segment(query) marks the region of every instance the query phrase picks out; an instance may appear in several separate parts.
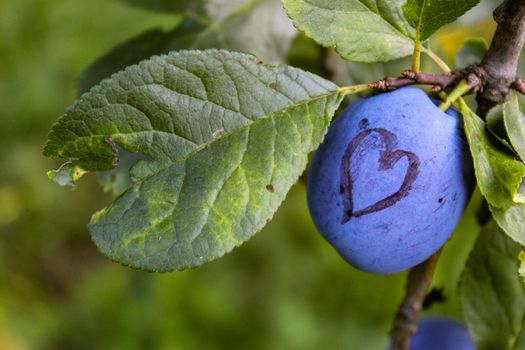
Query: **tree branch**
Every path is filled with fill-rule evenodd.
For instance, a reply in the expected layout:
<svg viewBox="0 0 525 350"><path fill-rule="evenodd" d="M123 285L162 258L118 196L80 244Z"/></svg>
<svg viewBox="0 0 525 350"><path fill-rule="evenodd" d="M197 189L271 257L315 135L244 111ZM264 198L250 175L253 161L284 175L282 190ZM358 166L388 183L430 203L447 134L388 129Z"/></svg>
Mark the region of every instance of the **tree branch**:
<svg viewBox="0 0 525 350"><path fill-rule="evenodd" d="M489 49L487 53L479 66L479 72L485 81L484 89L477 95L478 109L478 114L483 116L494 106L505 101L510 90L516 80L518 62L525 40L525 0L507 0L494 11L494 18L498 25Z"/></svg>
<svg viewBox="0 0 525 350"><path fill-rule="evenodd" d="M390 332L391 343L393 350L409 350L410 338L417 332L417 324L422 307L427 291L431 284L433 276L441 251L441 249L427 260L413 268L409 273L406 288L406 296L396 314L393 327Z"/></svg>
<svg viewBox="0 0 525 350"><path fill-rule="evenodd" d="M389 77L370 84L368 85L373 89L380 91L390 91L404 86L413 85L433 85L431 92L438 93L447 87L455 84L461 80L462 76L459 72L453 72L440 75L428 74L420 72L416 72L411 70L406 70L401 73L402 77Z"/></svg>
<svg viewBox="0 0 525 350"><path fill-rule="evenodd" d="M483 83L471 66L466 68L467 69L441 74L430 74L408 70L401 72L402 77L388 77L369 84L368 86L372 89L384 92L394 90L405 86L414 85L428 85L432 86L430 93L438 93L446 89L446 88L456 86L463 78L475 93L482 88Z"/></svg>

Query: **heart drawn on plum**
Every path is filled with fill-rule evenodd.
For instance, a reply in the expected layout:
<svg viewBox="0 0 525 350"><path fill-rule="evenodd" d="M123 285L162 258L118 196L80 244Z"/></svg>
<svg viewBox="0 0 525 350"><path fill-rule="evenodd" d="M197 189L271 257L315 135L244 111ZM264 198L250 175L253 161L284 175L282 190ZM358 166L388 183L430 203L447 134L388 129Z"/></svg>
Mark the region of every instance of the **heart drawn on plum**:
<svg viewBox="0 0 525 350"><path fill-rule="evenodd" d="M341 224L345 224L353 217L359 217L383 210L393 205L408 195L412 185L419 175L420 160L416 154L405 150L398 150L394 149L397 142L397 138L395 134L383 128L371 128L360 132L348 145L342 158L340 170L340 194L342 197L344 210ZM380 171L384 171L392 169L399 160L406 156L408 160L408 165L403 182L398 191L360 210L354 211L353 194L353 183L351 167L352 156L362 142L373 133L379 134L385 147L380 151L378 162Z"/></svg>

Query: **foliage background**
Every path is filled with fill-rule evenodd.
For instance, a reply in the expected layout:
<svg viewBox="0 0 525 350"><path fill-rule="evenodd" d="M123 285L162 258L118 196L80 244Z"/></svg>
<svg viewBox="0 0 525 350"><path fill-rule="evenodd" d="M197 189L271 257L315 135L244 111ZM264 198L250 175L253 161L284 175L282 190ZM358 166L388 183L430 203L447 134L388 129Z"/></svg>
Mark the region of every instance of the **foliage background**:
<svg viewBox="0 0 525 350"><path fill-rule="evenodd" d="M132 270L111 262L96 251L85 226L93 212L110 202L111 196L102 192L93 175L83 179L77 191L72 193L48 180L44 172L60 164L41 157L41 149L50 125L77 96L76 79L83 68L119 42L154 26L172 27L179 19L169 15L152 13L125 6L115 0L68 1L48 0L0 0L0 204L0 349L373 349L383 349L387 342L387 332L403 292L405 275L377 276L362 273L345 264L315 230L307 212L304 181L297 184L271 223L245 245L222 258L201 268L180 273L154 274ZM445 288L446 302L433 307L430 312L461 318L456 290L459 274L479 230L474 221L474 210L479 199L477 194L452 239L447 245L434 282L435 286ZM495 1L482 1L481 5L459 22L441 30L431 45L452 63L456 52L468 37L481 36L489 40L495 26L490 16ZM408 61L383 65L337 64L335 79L343 83L372 81L410 66ZM304 38L296 40L289 62L318 73L319 48Z"/></svg>

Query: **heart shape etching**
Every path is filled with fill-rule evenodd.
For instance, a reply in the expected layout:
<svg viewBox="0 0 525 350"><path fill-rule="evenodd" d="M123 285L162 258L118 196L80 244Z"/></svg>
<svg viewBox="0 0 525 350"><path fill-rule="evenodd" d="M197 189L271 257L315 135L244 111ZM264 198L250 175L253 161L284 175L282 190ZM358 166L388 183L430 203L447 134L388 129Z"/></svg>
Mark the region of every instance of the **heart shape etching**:
<svg viewBox="0 0 525 350"><path fill-rule="evenodd" d="M344 210L341 224L345 224L353 217L359 217L376 212L380 211L392 206L408 195L414 182L417 178L419 174L420 161L418 156L412 152L404 150L395 149L397 141L397 136L393 133L383 128L371 128L361 132L351 140L346 149L342 159L340 170L340 194L342 197ZM353 194L353 183L351 167L352 156L362 142L373 133L379 134L385 147L380 151L380 155L378 160L380 172L392 169L396 163L404 157L408 158L408 165L403 182L398 191L360 210L354 211Z"/></svg>

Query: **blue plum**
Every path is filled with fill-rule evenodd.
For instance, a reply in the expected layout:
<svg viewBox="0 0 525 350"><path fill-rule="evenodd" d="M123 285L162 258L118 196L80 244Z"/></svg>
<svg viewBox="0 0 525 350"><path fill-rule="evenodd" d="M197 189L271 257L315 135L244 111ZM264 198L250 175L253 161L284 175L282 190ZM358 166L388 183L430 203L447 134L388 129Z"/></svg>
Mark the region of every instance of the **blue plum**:
<svg viewBox="0 0 525 350"><path fill-rule="evenodd" d="M410 86L392 92L375 95L354 102L330 127L324 141L314 155L309 169L307 190L308 204L312 219L320 232L345 260L355 267L367 272L388 274L401 271L421 263L444 245L457 224L471 195L474 181L472 161L464 135L460 116L452 108L444 114L422 90Z"/></svg>
<svg viewBox="0 0 525 350"><path fill-rule="evenodd" d="M443 317L431 317L424 319L419 323L417 332L411 340L409 350L476 350L468 332L463 326L463 325L451 319ZM387 349L391 350L391 346Z"/></svg>

